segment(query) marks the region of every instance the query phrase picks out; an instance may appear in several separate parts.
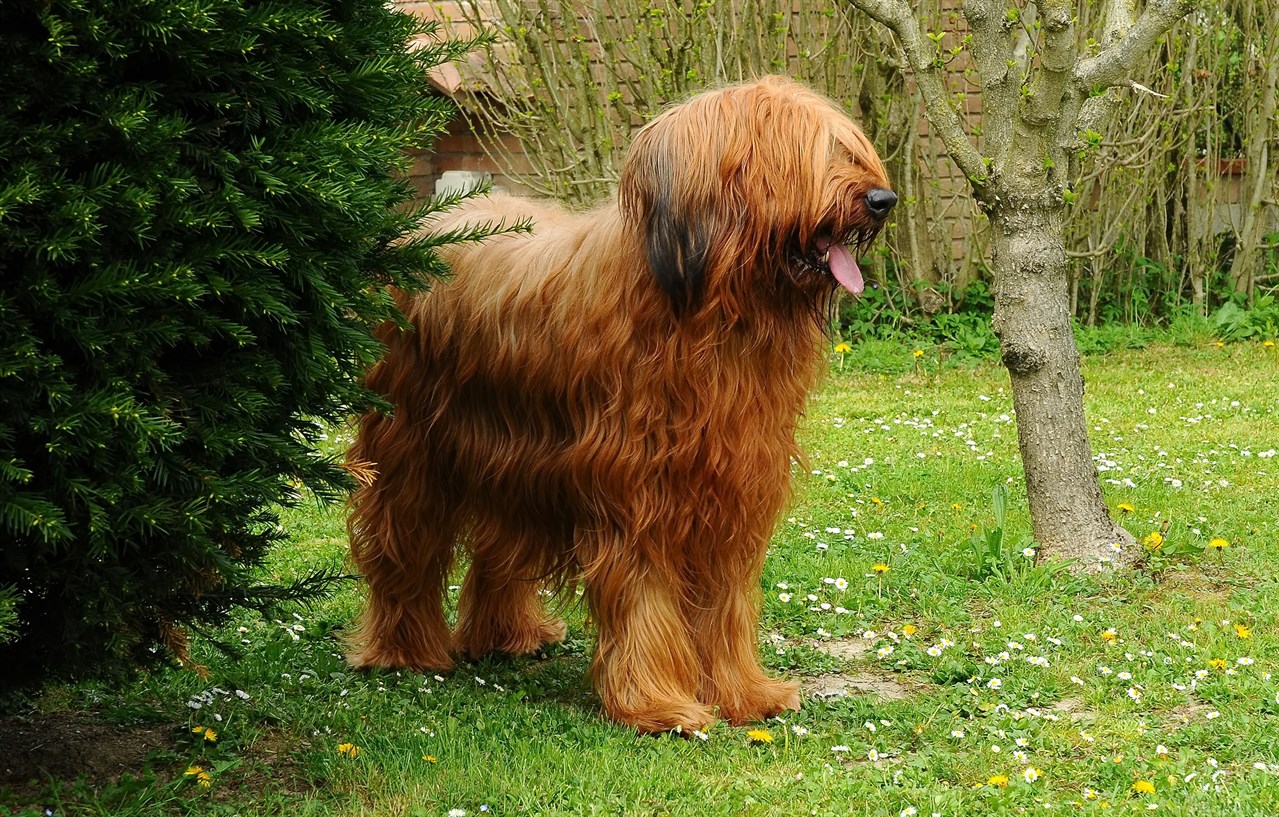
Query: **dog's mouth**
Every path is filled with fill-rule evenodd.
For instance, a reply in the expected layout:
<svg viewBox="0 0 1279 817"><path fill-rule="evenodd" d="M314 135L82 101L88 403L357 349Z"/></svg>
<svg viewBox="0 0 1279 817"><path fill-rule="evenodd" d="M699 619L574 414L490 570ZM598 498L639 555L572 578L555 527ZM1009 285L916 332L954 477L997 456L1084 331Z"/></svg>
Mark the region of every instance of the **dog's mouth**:
<svg viewBox="0 0 1279 817"><path fill-rule="evenodd" d="M812 251L798 253L796 260L801 266L821 274L830 276L851 295L858 296L864 291L864 279L856 257L863 245L869 241L869 236L854 233L841 240L837 240L828 232L822 232L814 238Z"/></svg>

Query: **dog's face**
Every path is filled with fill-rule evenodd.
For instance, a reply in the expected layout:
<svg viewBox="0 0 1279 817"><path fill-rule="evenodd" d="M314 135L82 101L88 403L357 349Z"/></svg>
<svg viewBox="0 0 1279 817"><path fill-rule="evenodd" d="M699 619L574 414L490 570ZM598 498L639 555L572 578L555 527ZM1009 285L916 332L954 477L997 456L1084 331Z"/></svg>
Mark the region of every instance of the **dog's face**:
<svg viewBox="0 0 1279 817"><path fill-rule="evenodd" d="M859 295L864 285L856 255L878 234L896 200L877 154L859 127L831 102L794 81L772 77L703 94L660 115L638 134L624 165L619 196L624 215L642 237L650 268L678 314L695 309L708 297L742 297L743 292L763 286L788 286L810 301L828 300L837 285Z"/></svg>

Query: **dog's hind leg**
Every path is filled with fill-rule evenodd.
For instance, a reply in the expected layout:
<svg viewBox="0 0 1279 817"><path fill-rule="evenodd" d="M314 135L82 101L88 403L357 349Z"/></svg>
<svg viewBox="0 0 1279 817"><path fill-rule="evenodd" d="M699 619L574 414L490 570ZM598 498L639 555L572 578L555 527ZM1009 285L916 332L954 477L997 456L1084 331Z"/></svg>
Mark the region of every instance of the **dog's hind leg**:
<svg viewBox="0 0 1279 817"><path fill-rule="evenodd" d="M648 564L629 543L611 543L586 570L587 598L599 630L598 641L592 665L592 676L606 712L615 719L646 733L705 729L714 719L711 708L695 700L699 677L698 663L674 584L657 566Z"/></svg>
<svg viewBox="0 0 1279 817"><path fill-rule="evenodd" d="M452 642L458 654L473 661L492 651L518 655L535 653L546 645L562 641L568 632L563 620L548 614L541 597L536 544L528 534L507 532L495 525L473 531L471 566L464 580L459 601L457 626Z"/></svg>
<svg viewBox="0 0 1279 817"><path fill-rule="evenodd" d="M397 437L396 444L378 445L392 440L388 418L367 419L352 457L370 460L380 473L373 483L360 488L353 498L349 523L353 559L368 583L368 604L350 638L349 662L357 668L387 667L420 670L443 670L451 668L450 641L443 603L459 520L456 501L437 479L419 472L423 448Z"/></svg>

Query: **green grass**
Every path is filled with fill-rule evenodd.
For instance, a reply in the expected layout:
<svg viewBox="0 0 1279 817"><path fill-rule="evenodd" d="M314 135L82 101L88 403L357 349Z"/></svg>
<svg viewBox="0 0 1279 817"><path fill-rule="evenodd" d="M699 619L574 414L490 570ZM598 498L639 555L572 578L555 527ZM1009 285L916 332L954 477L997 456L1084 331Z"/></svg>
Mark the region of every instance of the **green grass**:
<svg viewBox="0 0 1279 817"><path fill-rule="evenodd" d="M570 639L543 659L490 660L440 678L407 673L355 674L344 667L335 635L358 610L354 584L319 607L269 622L247 618L220 634L241 652L231 659L201 641L196 650L209 676L174 669L122 688L57 687L32 704L40 718L89 713L125 735L146 728L169 736L132 775L113 781L50 780L0 791L9 813L51 805L59 814L164 815L445 815L455 808L474 814L723 814L988 815L1053 811L1195 815L1279 814L1279 557L1279 350L1254 342L1219 347L1201 340L1187 347L1157 345L1085 359L1090 426L1108 505L1138 537L1161 530L1166 540L1138 573L1079 578L1020 554L1029 529L1006 375L996 366L962 367L905 349L879 350L893 365L856 359L872 349L832 356L832 374L814 397L803 434L810 460L798 472L799 492L767 559L761 650L768 665L817 689L878 688L888 693L806 698L802 711L762 725L773 741L752 742L747 729L716 725L705 738L639 737L602 719L585 675L593 639L579 607L570 608ZM341 562L346 541L338 509L288 513L292 543L278 552L270 570L282 577ZM1009 490L1004 559L981 568L968 542L996 527L990 498L997 484ZM183 774L192 764L211 771L208 789ZM190 732L199 725L217 729L216 743ZM1224 551L1206 547L1215 536L1229 541ZM1153 784L1153 794L1133 791L1137 780ZM359 748L354 758L337 750L346 742Z"/></svg>

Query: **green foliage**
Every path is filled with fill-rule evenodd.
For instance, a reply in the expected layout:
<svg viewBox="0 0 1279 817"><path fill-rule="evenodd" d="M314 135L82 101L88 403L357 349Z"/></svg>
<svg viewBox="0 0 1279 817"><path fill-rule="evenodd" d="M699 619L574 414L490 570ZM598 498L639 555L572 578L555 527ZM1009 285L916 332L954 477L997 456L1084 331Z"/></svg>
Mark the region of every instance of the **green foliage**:
<svg viewBox="0 0 1279 817"><path fill-rule="evenodd" d="M411 52L405 47L419 25L376 0L283 0L248 4L227 0L15 0L6 3L0 57L0 582L18 589L19 638L0 657L30 674L113 673L169 653L184 658L184 627L220 622L233 607L315 595L337 577L330 571L289 586L255 586L250 575L272 545L286 537L272 508L343 495L349 481L333 457L316 450L328 427L371 402L356 377L380 352L372 328L397 314L383 284L411 287L441 270L431 251L438 239L401 241L423 213L403 206L413 193L402 177L406 148L424 145L444 127L450 109L425 91L428 67L463 53L470 44L449 43Z"/></svg>
<svg viewBox="0 0 1279 817"><path fill-rule="evenodd" d="M17 634L17 604L18 598L16 588L12 586L0 587L0 645L13 640Z"/></svg>
<svg viewBox="0 0 1279 817"><path fill-rule="evenodd" d="M1208 319L1214 333L1223 340L1236 341L1258 338L1272 339L1279 335L1279 300L1272 294L1259 295L1250 307L1241 295L1237 294L1232 299L1222 304Z"/></svg>
<svg viewBox="0 0 1279 817"><path fill-rule="evenodd" d="M1002 483L995 486L992 492L992 509L995 521L995 526L976 531L967 541L968 549L973 559L968 571L969 577L979 581L994 579L1006 582L1017 573L1022 565L1028 563L1033 556L1027 556L1025 552L1034 542L1028 535L1011 542L1005 528L1007 513L1008 491Z"/></svg>

